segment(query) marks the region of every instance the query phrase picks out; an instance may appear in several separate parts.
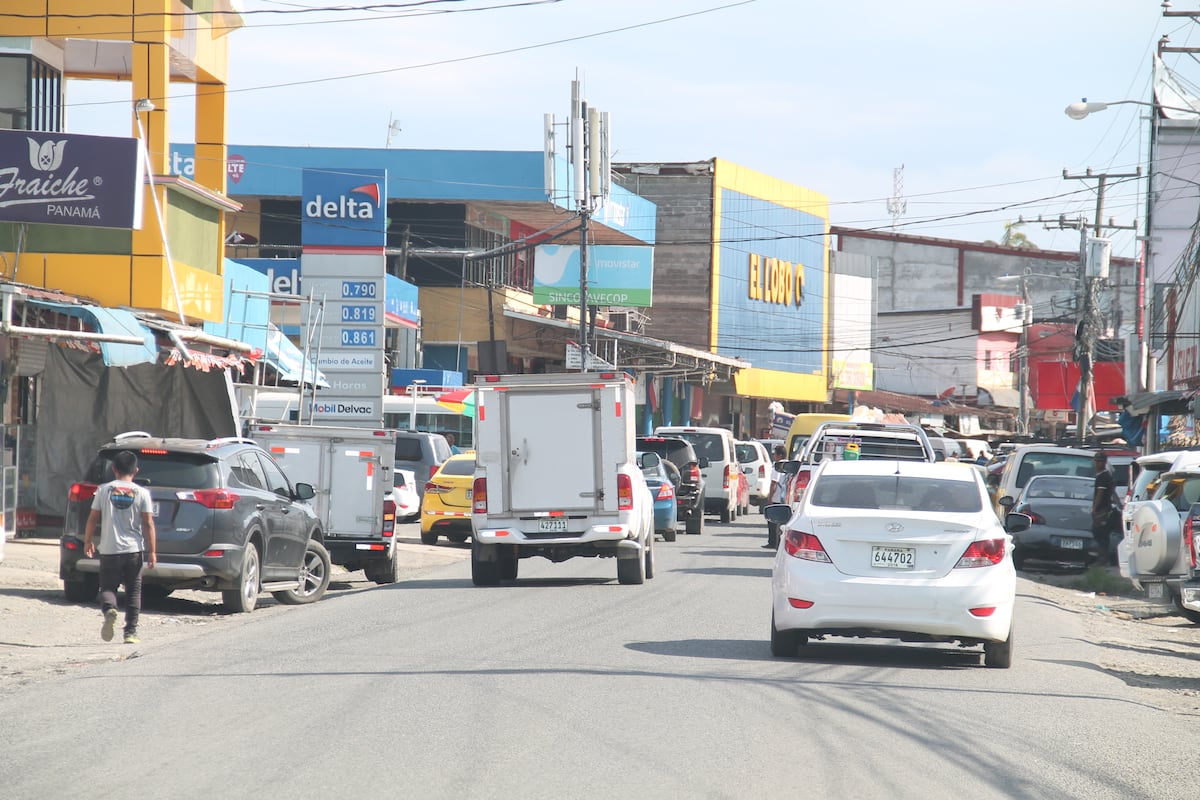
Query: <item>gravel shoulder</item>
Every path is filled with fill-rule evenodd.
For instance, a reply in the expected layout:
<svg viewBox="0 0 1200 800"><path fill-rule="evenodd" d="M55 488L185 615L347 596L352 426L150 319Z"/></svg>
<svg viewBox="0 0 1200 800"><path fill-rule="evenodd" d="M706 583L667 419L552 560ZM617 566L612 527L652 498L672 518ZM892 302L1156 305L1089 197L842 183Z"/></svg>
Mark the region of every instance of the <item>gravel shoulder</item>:
<svg viewBox="0 0 1200 800"><path fill-rule="evenodd" d="M18 691L22 686L51 675L67 674L89 663L130 659L180 640L289 610L265 594L253 614L225 614L216 592L179 591L164 599L145 600L140 625L143 642L134 646L102 642L98 634L101 621L97 606L69 603L64 599L58 575L58 542L52 539L22 539L8 542L0 571L0 694ZM1146 703L1177 713L1200 716L1200 628L1165 607L1150 603L1130 590L1101 594L1080 589L1081 577L1023 573L1017 590L1079 615L1087 638L1098 646L1097 668L1144 692ZM397 531L404 554L402 580L409 580L444 565L469 558L469 545L421 545L417 525L404 525ZM360 572L350 573L336 566L329 592L363 589L373 586ZM1128 585L1118 579L1111 584Z"/></svg>

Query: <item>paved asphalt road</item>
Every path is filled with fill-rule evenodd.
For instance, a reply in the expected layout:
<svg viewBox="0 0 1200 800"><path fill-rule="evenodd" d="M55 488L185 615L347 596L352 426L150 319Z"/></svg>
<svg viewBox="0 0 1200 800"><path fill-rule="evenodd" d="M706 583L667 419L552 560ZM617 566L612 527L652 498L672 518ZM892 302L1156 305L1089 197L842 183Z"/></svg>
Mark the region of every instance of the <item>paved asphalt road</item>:
<svg viewBox="0 0 1200 800"><path fill-rule="evenodd" d="M658 576L642 587L617 585L612 560L522 561L518 583L489 589L471 587L465 560L403 584L334 593L317 604L201 635L128 661L90 665L0 698L0 794L8 800L84 796L91 798L567 798L802 797L825 798L1170 798L1195 793L1195 722L1140 703L1127 683L1095 668L1094 648L1080 636L1078 618L1029 594L1019 600L1016 663L1010 671L981 668L977 651L926 645L818 643L805 660L772 660L767 645L771 553L762 549L762 517L751 516L728 526L709 522L703 535L657 543Z"/></svg>

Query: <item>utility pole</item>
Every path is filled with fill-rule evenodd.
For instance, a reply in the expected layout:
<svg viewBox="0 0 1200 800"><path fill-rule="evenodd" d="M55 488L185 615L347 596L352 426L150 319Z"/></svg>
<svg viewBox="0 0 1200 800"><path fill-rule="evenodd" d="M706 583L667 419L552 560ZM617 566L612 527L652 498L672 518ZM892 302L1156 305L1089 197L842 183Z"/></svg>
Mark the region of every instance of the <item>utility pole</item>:
<svg viewBox="0 0 1200 800"><path fill-rule="evenodd" d="M1099 285L1108 278L1108 260L1105 256L1101 265L1100 258L1090 259L1088 228L1081 218L1079 227L1081 234L1079 276L1080 301L1077 310L1075 357L1080 369L1080 380L1078 388L1079 406L1077 414L1076 435L1077 443L1082 446L1085 442L1087 428L1093 413L1093 366L1097 327L1095 296ZM1064 168L1063 175L1064 180L1097 180L1095 215L1092 230L1094 242L1108 244L1101 236L1106 229L1136 229L1136 225L1130 226L1118 226L1111 219L1107 225L1103 221L1104 199L1107 181L1111 179L1140 178L1142 173L1140 166L1134 173L1094 173L1090 167L1081 175L1071 175ZM1100 253L1103 249L1099 247L1093 252Z"/></svg>

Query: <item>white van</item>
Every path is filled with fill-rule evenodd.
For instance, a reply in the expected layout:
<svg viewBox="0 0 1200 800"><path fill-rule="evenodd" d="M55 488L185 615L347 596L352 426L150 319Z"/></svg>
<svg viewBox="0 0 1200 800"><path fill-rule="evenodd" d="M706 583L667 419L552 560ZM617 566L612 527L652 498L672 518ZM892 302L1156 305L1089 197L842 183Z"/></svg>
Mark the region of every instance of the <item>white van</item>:
<svg viewBox="0 0 1200 800"><path fill-rule="evenodd" d="M717 427L661 426L654 430L655 436L671 436L685 439L691 443L698 457L708 459L708 466L702 468L704 482L705 512L718 514L724 524L737 518L738 491L740 468L736 453L735 439L731 431Z"/></svg>

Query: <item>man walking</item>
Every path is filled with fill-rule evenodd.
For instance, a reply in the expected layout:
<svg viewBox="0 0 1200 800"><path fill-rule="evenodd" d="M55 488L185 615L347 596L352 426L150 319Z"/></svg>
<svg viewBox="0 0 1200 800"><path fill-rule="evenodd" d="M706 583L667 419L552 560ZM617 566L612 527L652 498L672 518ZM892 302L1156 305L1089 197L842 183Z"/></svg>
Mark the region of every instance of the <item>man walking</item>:
<svg viewBox="0 0 1200 800"><path fill-rule="evenodd" d="M1099 563L1106 565L1110 562L1110 541L1112 533L1118 529L1119 518L1115 495L1113 473L1107 469L1107 455L1102 450L1094 455L1093 462L1096 472L1093 486L1092 519L1091 532L1099 547Z"/></svg>
<svg viewBox="0 0 1200 800"><path fill-rule="evenodd" d="M94 539L98 525L101 532L98 550L100 563L99 582L101 604L104 618L100 636L106 642L112 640L118 615L116 593L119 586L124 585L126 596L124 643L138 644L137 627L140 613L143 563L153 567L156 562L156 534L152 510L152 499L148 490L132 481L138 470L137 456L132 452L122 451L113 456L111 468L115 479L97 488L85 528L84 551L89 558L95 556L97 549Z"/></svg>

